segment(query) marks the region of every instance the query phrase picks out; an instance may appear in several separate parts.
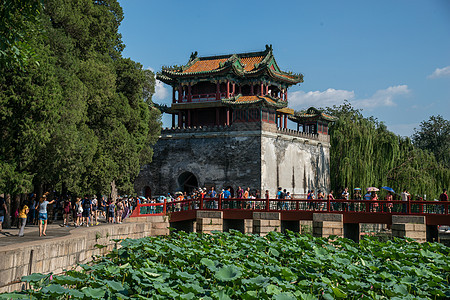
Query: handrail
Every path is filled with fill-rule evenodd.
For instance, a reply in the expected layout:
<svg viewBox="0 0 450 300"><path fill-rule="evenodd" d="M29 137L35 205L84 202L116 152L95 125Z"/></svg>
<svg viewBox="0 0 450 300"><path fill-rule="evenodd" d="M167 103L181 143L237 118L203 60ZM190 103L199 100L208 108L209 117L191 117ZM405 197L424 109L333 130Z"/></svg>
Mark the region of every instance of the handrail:
<svg viewBox="0 0 450 300"><path fill-rule="evenodd" d="M161 203L138 204L131 217L158 215L164 215L175 212L197 210L241 210L264 211L297 211L301 212L310 211L318 212L347 213L405 214L410 215L449 215L448 202L431 201L371 200L349 200L339 199L331 200L325 199L321 200L315 199L251 199L229 198L225 199L220 197L218 198L203 198L189 199L178 201L173 201Z"/></svg>

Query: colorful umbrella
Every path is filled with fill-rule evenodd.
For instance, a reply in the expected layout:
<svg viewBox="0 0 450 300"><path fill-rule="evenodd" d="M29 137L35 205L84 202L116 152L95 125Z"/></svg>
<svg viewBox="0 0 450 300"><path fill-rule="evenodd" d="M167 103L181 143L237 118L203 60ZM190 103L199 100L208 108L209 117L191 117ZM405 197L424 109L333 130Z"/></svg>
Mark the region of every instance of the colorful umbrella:
<svg viewBox="0 0 450 300"><path fill-rule="evenodd" d="M379 189L375 187L371 187L367 188L367 190L368 192L379 191Z"/></svg>
<svg viewBox="0 0 450 300"><path fill-rule="evenodd" d="M361 188L357 187L355 188L353 189L355 190L361 190Z"/></svg>
<svg viewBox="0 0 450 300"><path fill-rule="evenodd" d="M386 186L382 186L384 187L380 187L383 189L389 191L393 193L395 193L395 191L391 188Z"/></svg>

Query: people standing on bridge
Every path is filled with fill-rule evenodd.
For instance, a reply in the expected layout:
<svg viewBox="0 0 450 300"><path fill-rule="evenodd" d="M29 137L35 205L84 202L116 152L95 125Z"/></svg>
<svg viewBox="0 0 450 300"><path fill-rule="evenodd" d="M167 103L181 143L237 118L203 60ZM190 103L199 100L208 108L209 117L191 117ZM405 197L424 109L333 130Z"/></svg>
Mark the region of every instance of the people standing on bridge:
<svg viewBox="0 0 450 300"><path fill-rule="evenodd" d="M348 187L346 187L342 193L342 199L345 200L349 200L349 196ZM348 210L348 202L344 202L343 204L342 202L343 210L346 211Z"/></svg>
<svg viewBox="0 0 450 300"><path fill-rule="evenodd" d="M308 190L307 199L310 200L314 200L315 198L315 192L314 190L310 190L309 192ZM309 202L309 209L313 209L314 211L315 207L315 203L313 202Z"/></svg>
<svg viewBox="0 0 450 300"><path fill-rule="evenodd" d="M440 201L444 202L448 202L449 200L447 192L447 189L443 189L443 192L440 196ZM445 205L443 205L442 208L441 213L445 213Z"/></svg>
<svg viewBox="0 0 450 300"><path fill-rule="evenodd" d="M403 213L407 213L407 204L404 202L407 202L409 197L410 197L410 195L407 191L405 188L401 194L401 199L404 203L402 205L402 211Z"/></svg>
<svg viewBox="0 0 450 300"><path fill-rule="evenodd" d="M56 200L48 201L47 198L48 192L46 192L41 198L39 202L38 206L36 206L36 209L39 209L39 214L38 218L39 226L39 236L43 236L42 235L46 236L47 222L48 217L47 214L47 207L49 204L53 204Z"/></svg>
<svg viewBox="0 0 450 300"><path fill-rule="evenodd" d="M280 199L284 199L284 194L282 190L282 187L278 187L278 190L276 195L277 199L282 200ZM277 201L277 209L280 210L282 209L282 203L281 201Z"/></svg>
<svg viewBox="0 0 450 300"><path fill-rule="evenodd" d="M393 202L393 196L391 192L389 191L386 197L386 203L387 201L386 207L386 211L390 213L392 210L393 205L392 200Z"/></svg>
<svg viewBox="0 0 450 300"><path fill-rule="evenodd" d="M337 203L333 202L330 201L335 200L333 193L335 191L331 190L329 194L327 196L327 200L328 200L330 204L330 208L328 209L332 210L336 210L335 205Z"/></svg>
<svg viewBox="0 0 450 300"><path fill-rule="evenodd" d="M372 212L376 212L378 211L379 203L377 201L379 200L378 197L377 193L374 191L372 191L371 197L371 201L374 201L372 205L371 210Z"/></svg>
<svg viewBox="0 0 450 300"><path fill-rule="evenodd" d="M21 237L25 236L24 235L24 230L27 220L27 215L29 211L29 207L27 206L25 202L24 202L20 205L19 210L19 214L18 216L19 220L20 228L18 236Z"/></svg>
<svg viewBox="0 0 450 300"><path fill-rule="evenodd" d="M317 198L318 200L322 200L324 199L324 195L320 189L318 192ZM318 204L319 206L319 210L323 210L324 208L324 204L323 202L319 202Z"/></svg>

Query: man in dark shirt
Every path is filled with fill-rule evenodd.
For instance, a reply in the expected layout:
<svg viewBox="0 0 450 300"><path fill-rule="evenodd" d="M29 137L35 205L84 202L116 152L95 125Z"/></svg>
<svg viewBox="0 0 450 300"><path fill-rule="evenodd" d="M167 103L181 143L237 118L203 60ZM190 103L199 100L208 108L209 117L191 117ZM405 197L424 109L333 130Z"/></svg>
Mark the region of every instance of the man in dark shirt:
<svg viewBox="0 0 450 300"><path fill-rule="evenodd" d="M440 201L448 202L448 197L447 190L445 189L443 189L443 193L440 196ZM442 215L444 212L445 214L445 205L442 205L441 210Z"/></svg>
<svg viewBox="0 0 450 300"><path fill-rule="evenodd" d="M440 196L440 201L448 201L448 199L447 190L445 189L443 189L443 192Z"/></svg>

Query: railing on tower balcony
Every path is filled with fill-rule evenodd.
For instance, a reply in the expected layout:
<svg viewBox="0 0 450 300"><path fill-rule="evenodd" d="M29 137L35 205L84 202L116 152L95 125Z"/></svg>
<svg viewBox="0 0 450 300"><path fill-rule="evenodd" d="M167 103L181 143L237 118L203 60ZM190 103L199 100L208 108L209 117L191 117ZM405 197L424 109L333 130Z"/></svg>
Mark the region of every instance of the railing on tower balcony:
<svg viewBox="0 0 450 300"><path fill-rule="evenodd" d="M210 93L208 94L193 94L191 97L191 102L211 101L216 101L216 93ZM186 103L190 101L188 101L188 96L186 95L187 96L183 96L181 100L182 103ZM226 93L220 93L219 96L219 98L224 98L226 97Z"/></svg>
<svg viewBox="0 0 450 300"><path fill-rule="evenodd" d="M281 211L318 212L351 213L394 214L423 215L436 215L449 216L449 202L429 201L416 201L356 200L322 200L300 199L243 199L231 198L227 199L217 198L198 198L193 199L160 203L138 204L131 216L133 217L159 215L164 215L167 213L175 213L194 210L240 210L263 211Z"/></svg>

